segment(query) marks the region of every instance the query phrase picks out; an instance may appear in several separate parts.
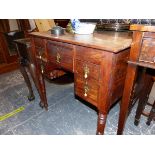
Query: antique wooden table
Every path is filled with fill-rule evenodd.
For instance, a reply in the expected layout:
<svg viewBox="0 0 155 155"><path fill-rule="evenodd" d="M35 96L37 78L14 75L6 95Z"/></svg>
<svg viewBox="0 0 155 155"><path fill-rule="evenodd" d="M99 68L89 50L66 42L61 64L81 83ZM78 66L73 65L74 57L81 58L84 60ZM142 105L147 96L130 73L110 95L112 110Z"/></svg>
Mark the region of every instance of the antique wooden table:
<svg viewBox="0 0 155 155"><path fill-rule="evenodd" d="M74 86L75 94L86 101L98 108L98 113L97 134L104 134L104 131L106 120L107 115L111 106L122 97L127 66L127 61L129 56L130 46L132 41L131 37L131 33L127 32L106 32L105 32L88 35L66 34L61 36L55 36L47 32L34 32L30 34L31 44L31 51L29 51L30 58L29 65L33 74L38 91L40 95L42 106L48 109L48 105L46 96L46 92L44 80L44 76L49 74L52 70L64 70L72 72L74 75Z"/></svg>
<svg viewBox="0 0 155 155"><path fill-rule="evenodd" d="M130 56L128 63L127 72L124 89L122 101L120 109L120 112L118 126L117 134L122 134L123 132L124 127L126 119L128 115L128 111L131 103L132 103L132 97L134 93L134 90L135 80L137 76L138 66L144 67L144 69L146 68L155 69L155 26L139 25L134 24L136 25L130 25L130 30L133 30L133 40L131 45Z"/></svg>
<svg viewBox="0 0 155 155"><path fill-rule="evenodd" d="M32 66L30 66L30 62L32 61L31 58L31 52L29 51L30 49L31 44L30 43L30 38L25 38L21 39L18 39L13 41L17 44L16 45L19 57L20 68L20 72L21 72L24 78L24 79L29 91L28 98L29 101L31 101L35 99L34 93L33 92L31 83L29 77L27 73L27 69L31 75L31 77L32 77L35 84L36 84L35 81L36 78L35 78L33 73L32 72L33 68L32 70ZM36 86L37 88L37 85Z"/></svg>

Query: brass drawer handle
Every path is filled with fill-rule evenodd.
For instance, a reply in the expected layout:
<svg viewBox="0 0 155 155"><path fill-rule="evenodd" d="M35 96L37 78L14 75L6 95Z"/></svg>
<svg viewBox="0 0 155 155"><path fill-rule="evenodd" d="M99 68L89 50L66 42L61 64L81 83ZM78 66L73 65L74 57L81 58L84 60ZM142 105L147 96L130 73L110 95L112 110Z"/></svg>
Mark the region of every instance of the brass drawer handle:
<svg viewBox="0 0 155 155"><path fill-rule="evenodd" d="M41 60L42 61L47 63L48 62L47 59L41 56L36 56L36 58Z"/></svg>
<svg viewBox="0 0 155 155"><path fill-rule="evenodd" d="M57 63L60 63L61 57L59 53L57 53L56 60Z"/></svg>
<svg viewBox="0 0 155 155"><path fill-rule="evenodd" d="M84 68L84 78L87 79L88 78L89 70L88 66L86 65Z"/></svg>
<svg viewBox="0 0 155 155"><path fill-rule="evenodd" d="M41 72L43 75L44 71L44 67L41 63Z"/></svg>
<svg viewBox="0 0 155 155"><path fill-rule="evenodd" d="M86 84L84 87L84 95L86 98L88 94L87 94L89 90L88 86Z"/></svg>

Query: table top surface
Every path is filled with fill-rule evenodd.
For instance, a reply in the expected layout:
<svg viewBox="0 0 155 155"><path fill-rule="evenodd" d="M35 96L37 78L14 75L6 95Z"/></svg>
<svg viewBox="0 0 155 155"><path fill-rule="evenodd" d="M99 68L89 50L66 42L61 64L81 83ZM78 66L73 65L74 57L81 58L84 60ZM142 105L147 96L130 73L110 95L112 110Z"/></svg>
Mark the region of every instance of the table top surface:
<svg viewBox="0 0 155 155"><path fill-rule="evenodd" d="M84 46L93 48L107 51L115 53L117 53L131 46L132 38L132 33L130 32L114 32L110 31L96 32L92 34L88 35L72 34L66 33L66 31L64 35L57 36L50 33L50 31L46 32L34 32L30 33L30 35L35 36L37 36L53 40L58 41L70 43L72 44Z"/></svg>

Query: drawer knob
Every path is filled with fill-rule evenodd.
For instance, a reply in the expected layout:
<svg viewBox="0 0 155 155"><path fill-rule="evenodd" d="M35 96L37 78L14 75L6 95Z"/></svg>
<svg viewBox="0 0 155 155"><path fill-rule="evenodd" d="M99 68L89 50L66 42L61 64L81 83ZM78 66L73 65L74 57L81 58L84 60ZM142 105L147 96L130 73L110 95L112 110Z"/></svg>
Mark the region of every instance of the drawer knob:
<svg viewBox="0 0 155 155"><path fill-rule="evenodd" d="M43 75L44 71L44 67L45 66L41 65L41 72Z"/></svg>
<svg viewBox="0 0 155 155"><path fill-rule="evenodd" d="M87 79L88 78L89 70L88 66L86 65L84 68L84 78Z"/></svg>
<svg viewBox="0 0 155 155"><path fill-rule="evenodd" d="M88 94L87 94L89 90L88 86L86 84L84 87L84 95L86 98Z"/></svg>
<svg viewBox="0 0 155 155"><path fill-rule="evenodd" d="M59 53L57 53L56 60L57 63L60 63L61 57Z"/></svg>

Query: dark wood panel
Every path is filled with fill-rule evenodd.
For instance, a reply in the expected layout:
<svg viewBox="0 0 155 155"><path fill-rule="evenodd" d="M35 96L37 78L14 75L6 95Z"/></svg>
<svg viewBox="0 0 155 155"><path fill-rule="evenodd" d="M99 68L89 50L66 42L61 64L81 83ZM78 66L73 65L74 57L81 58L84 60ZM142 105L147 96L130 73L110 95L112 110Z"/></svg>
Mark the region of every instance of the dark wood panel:
<svg viewBox="0 0 155 155"><path fill-rule="evenodd" d="M100 64L102 60L103 56L104 58L104 53L103 51L94 49L81 46L76 46L76 59L87 61L97 64Z"/></svg>
<svg viewBox="0 0 155 155"><path fill-rule="evenodd" d="M139 58L139 61L150 62L151 63L155 63L155 39L149 38L145 38L144 40L143 38L141 50Z"/></svg>
<svg viewBox="0 0 155 155"><path fill-rule="evenodd" d="M98 85L99 83L97 81L90 79L86 81L82 80L84 79L80 77L81 76L76 75L75 82L75 93L82 98L87 101L91 103L97 107L98 103L99 91L99 85Z"/></svg>
<svg viewBox="0 0 155 155"><path fill-rule="evenodd" d="M14 70L19 69L19 63L17 62L12 62L14 63L5 64L7 63L1 64L0 65L0 74L3 73L4 73Z"/></svg>
<svg viewBox="0 0 155 155"><path fill-rule="evenodd" d="M75 63L76 66L75 73L79 74L85 79L94 78L92 79L99 80L100 76L100 65L98 65L91 63L87 61L81 61L77 59L76 58Z"/></svg>

